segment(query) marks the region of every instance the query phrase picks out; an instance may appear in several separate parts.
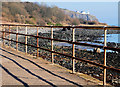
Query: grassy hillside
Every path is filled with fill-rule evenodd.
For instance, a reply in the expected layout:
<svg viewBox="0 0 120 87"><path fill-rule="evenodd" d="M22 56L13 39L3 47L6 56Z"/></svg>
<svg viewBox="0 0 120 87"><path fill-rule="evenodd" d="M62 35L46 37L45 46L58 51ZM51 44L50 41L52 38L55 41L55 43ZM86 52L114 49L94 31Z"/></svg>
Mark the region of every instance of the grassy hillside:
<svg viewBox="0 0 120 87"><path fill-rule="evenodd" d="M55 6L53 7L49 7L46 5L42 5L42 4L40 5L36 3L26 2L5 2L3 3L2 4L2 15L3 21L10 22L15 22L20 23L31 24L46 25L58 25L56 26L63 25L72 25L87 24L94 24L98 23L94 21L90 22L92 21L88 21L81 19L75 18L71 18L71 17L65 14L63 10Z"/></svg>

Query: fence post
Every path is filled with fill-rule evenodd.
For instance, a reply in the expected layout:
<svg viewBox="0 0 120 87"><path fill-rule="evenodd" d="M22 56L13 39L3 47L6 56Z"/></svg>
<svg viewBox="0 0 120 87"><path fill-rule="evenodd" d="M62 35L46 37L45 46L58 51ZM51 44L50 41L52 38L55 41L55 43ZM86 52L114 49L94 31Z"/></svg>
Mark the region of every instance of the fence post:
<svg viewBox="0 0 120 87"><path fill-rule="evenodd" d="M25 51L27 55L27 36L25 36ZM26 25L25 34L27 34L27 27Z"/></svg>
<svg viewBox="0 0 120 87"><path fill-rule="evenodd" d="M52 64L54 64L54 53L52 51L51 55L52 59ZM51 26L51 39L53 39L53 28ZM51 50L54 51L53 48L53 40L51 40Z"/></svg>
<svg viewBox="0 0 120 87"><path fill-rule="evenodd" d="M5 36L5 29L2 28L3 33L2 31L3 43L3 47L5 44L5 38L4 40Z"/></svg>
<svg viewBox="0 0 120 87"><path fill-rule="evenodd" d="M16 34L16 42L17 40L16 45L16 49L18 52L18 27L17 25Z"/></svg>
<svg viewBox="0 0 120 87"><path fill-rule="evenodd" d="M104 27L104 47L107 46L106 41L106 37L107 31L106 27ZM103 85L106 85L106 68L104 68L104 73L103 77L104 75L103 80ZM104 49L104 66L106 66L106 49Z"/></svg>
<svg viewBox="0 0 120 87"><path fill-rule="evenodd" d="M39 47L38 49L39 45L39 38L37 37L37 57L39 57ZM37 35L38 37L38 26L37 28Z"/></svg>
<svg viewBox="0 0 120 87"><path fill-rule="evenodd" d="M9 27L9 48L11 44L10 38L11 40L10 35L10 30L11 32L10 28L10 24Z"/></svg>
<svg viewBox="0 0 120 87"><path fill-rule="evenodd" d="M75 41L75 29L73 27L72 32L72 39L74 43ZM75 57L75 44L72 44L72 56ZM73 67L72 73L75 73L75 59L72 59L72 63Z"/></svg>

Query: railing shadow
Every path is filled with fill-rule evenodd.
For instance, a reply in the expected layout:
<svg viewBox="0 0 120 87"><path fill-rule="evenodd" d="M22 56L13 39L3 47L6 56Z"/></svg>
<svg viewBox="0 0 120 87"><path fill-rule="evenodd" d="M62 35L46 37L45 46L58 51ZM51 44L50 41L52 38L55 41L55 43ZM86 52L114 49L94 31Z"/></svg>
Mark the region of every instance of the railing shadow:
<svg viewBox="0 0 120 87"><path fill-rule="evenodd" d="M68 82L80 87L84 87L76 83L65 78L54 73L40 66L34 62L30 60L18 55L7 51L1 48L0 47L1 50L10 54L18 57L22 59L26 60L35 65L39 68L44 70L52 75L53 75L62 79ZM32 72L31 72L27 69L26 69L19 64L15 61L9 58L7 58L13 61L22 68L26 70L28 72L32 74ZM5 55L5 57L6 57L6 56ZM34 75L34 74L33 73L33 75Z"/></svg>
<svg viewBox="0 0 120 87"><path fill-rule="evenodd" d="M54 84L48 81L37 75L32 72L28 69L24 67L14 60L4 55L0 54L0 56L1 56L12 61L13 62L21 68L28 72L28 73L32 75L45 82L54 87L56 87Z"/></svg>
<svg viewBox="0 0 120 87"><path fill-rule="evenodd" d="M4 71L10 75L15 79L20 82L26 87L29 87L29 85L23 81L13 74L7 69L2 65L0 63L0 66Z"/></svg>

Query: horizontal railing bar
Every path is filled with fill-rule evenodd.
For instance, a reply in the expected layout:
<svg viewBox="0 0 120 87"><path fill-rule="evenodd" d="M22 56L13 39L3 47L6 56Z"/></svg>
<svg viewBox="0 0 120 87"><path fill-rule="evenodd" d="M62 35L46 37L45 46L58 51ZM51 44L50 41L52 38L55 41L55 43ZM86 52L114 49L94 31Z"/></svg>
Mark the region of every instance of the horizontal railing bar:
<svg viewBox="0 0 120 87"><path fill-rule="evenodd" d="M72 58L73 59L79 60L83 62L86 62L93 65L98 66L102 68L105 68L116 72L120 73L120 69L112 68L114 67L105 66L102 64L97 63L92 61L83 59L76 57L75 57L65 54L54 51L53 51L49 49L47 49L40 47L35 46L30 44L26 44L23 42L16 41L7 39L8 38L1 38L9 41L11 41L19 43L30 46L41 49L47 51L58 54L68 57Z"/></svg>
<svg viewBox="0 0 120 87"><path fill-rule="evenodd" d="M106 46L108 47L104 47L103 49L112 50L112 51L116 51L120 52L120 48L116 48L110 47Z"/></svg>
<svg viewBox="0 0 120 87"><path fill-rule="evenodd" d="M3 32L14 34L22 35L27 36L32 36L32 37L45 39L57 41L62 42L66 42L72 44L81 45L85 46L96 47L103 48L103 46L97 45L95 45L84 43L75 42L63 40L55 39L50 39L52 38L38 36L32 35L27 34L17 33L12 32L2 31Z"/></svg>
<svg viewBox="0 0 120 87"><path fill-rule="evenodd" d="M26 34L19 33L11 32L4 31L0 31L0 32L4 32L8 33L21 35L28 36L32 36L32 37L45 39L57 41L61 42L65 42L71 44L81 45L84 46L95 47L109 50L118 51L120 52L120 48L107 47L109 46L105 47L100 45L94 45L86 43L75 42L63 40L55 39L50 39L52 38L38 36Z"/></svg>
<svg viewBox="0 0 120 87"><path fill-rule="evenodd" d="M103 29L104 31L104 27L105 28L109 30L120 30L120 27L114 26L46 26L32 25L22 25L8 24L0 24L0 25L7 26L22 26L35 27L44 27L48 28L46 27L51 28L77 28L90 29Z"/></svg>

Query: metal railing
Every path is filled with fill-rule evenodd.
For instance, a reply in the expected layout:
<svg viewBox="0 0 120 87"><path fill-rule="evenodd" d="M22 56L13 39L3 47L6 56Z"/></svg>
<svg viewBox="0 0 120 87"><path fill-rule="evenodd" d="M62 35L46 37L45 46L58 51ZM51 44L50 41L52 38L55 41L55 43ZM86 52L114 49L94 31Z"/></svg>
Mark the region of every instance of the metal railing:
<svg viewBox="0 0 120 87"><path fill-rule="evenodd" d="M51 55L51 57L52 61L50 62L54 63L54 53L68 57L72 58L72 61L73 73L75 73L75 60L79 60L83 62L84 62L100 67L104 69L103 78L103 85L106 85L106 69L114 71L118 73L120 73L120 69L117 69L112 67L106 66L106 50L111 50L120 52L120 48L118 48L108 47L106 44L106 40L107 30L120 30L120 27L116 27L104 26L45 26L29 25L20 25L4 24L0 24L0 25L4 27L5 26L9 26L9 31L5 31L3 28L1 32L2 32L3 46L5 45L5 40L8 40L9 42L9 47L11 43L11 41L16 42L16 50L18 50L18 43L26 45L25 46L25 51L27 54L27 46L29 46L37 48L37 58L39 55L39 49L40 49L51 52L52 57ZM79 29L77 28L84 29L99 29L104 30L104 46L99 45L95 45L86 43L75 42L75 29ZM100 48L104 49L104 64L100 64L89 60L83 59L76 57L75 56L75 45L89 46L92 47ZM71 41L56 39L53 38L53 28L71 28L72 30L72 41ZM54 51L53 46L53 41L65 42L68 43L72 44L72 56L65 54ZM46 37L38 36L38 28L40 27L51 28L51 38ZM39 46L39 38L44 39L51 40L51 50L49 49L44 48ZM37 40L37 46L32 45L27 43L27 38L28 36L35 37ZM27 34L27 27L32 27L36 27L37 31L37 35L31 35ZM21 27L22 26L26 27L25 30L25 34L19 33L18 32L18 27ZM19 42L18 39L18 35L22 35L25 36L25 43L23 42ZM15 26L17 27L16 30L16 34L15 32L11 32L10 28L11 26ZM16 40L12 40L10 37L10 34L15 34L16 36ZM9 37L9 39L5 38L5 33L8 33Z"/></svg>

